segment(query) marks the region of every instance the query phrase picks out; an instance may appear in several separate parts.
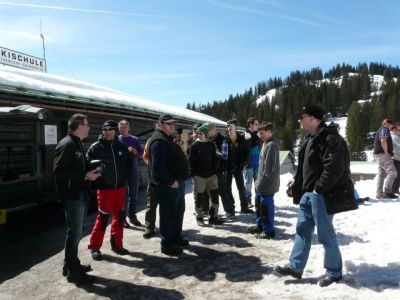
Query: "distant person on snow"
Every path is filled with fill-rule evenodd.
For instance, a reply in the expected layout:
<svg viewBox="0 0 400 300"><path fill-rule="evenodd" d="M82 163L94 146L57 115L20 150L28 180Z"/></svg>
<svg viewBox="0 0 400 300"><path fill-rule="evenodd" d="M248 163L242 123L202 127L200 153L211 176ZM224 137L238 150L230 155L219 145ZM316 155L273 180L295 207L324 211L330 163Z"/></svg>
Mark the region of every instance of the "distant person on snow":
<svg viewBox="0 0 400 300"><path fill-rule="evenodd" d="M374 155L378 162L378 174L376 194L376 198L389 198L393 199L398 197L392 193L393 184L397 176L397 172L392 158L393 154L393 143L390 131L394 127L394 122L388 119L384 119L382 122L382 126L378 129L375 135L374 144Z"/></svg>
<svg viewBox="0 0 400 300"><path fill-rule="evenodd" d="M400 127L399 125L395 125L392 129L393 152L393 162L397 172L397 176L393 183L392 192L398 194L399 194L400 180Z"/></svg>

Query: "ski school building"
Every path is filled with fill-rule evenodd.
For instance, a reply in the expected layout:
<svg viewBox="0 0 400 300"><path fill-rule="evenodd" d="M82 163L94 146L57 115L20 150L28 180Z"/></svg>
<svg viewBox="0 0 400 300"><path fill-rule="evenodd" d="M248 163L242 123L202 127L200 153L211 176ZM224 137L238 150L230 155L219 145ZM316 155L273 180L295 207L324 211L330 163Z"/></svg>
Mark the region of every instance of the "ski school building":
<svg viewBox="0 0 400 300"><path fill-rule="evenodd" d="M90 135L83 143L86 148L97 139L101 132L101 124L108 119L120 120L125 119L131 123L131 133L139 137L143 145L149 137L154 128L155 122L160 114L171 113L177 120L178 138L184 143L193 124L198 123L210 122L220 126L226 126L225 122L207 115L182 108L170 106L127 94L108 88L49 74L19 69L0 65L0 213L8 212L56 200L53 173L54 150L56 145L67 133L67 121L73 113L82 113L88 116L91 128ZM142 164L140 180L141 185L147 184L147 175Z"/></svg>

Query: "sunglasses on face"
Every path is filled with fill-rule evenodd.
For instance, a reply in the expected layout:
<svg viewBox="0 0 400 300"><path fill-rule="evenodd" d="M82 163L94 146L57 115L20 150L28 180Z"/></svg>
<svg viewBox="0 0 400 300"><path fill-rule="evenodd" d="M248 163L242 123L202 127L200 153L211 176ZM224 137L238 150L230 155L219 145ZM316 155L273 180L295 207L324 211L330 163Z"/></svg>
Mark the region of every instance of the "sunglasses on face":
<svg viewBox="0 0 400 300"><path fill-rule="evenodd" d="M113 128L103 128L102 131L112 131L116 129Z"/></svg>
<svg viewBox="0 0 400 300"><path fill-rule="evenodd" d="M171 123L165 122L162 123L166 124L171 127L174 126L175 126L175 122L169 122Z"/></svg>
<svg viewBox="0 0 400 300"><path fill-rule="evenodd" d="M226 126L228 127L226 128L236 128L236 126L232 124L230 124Z"/></svg>

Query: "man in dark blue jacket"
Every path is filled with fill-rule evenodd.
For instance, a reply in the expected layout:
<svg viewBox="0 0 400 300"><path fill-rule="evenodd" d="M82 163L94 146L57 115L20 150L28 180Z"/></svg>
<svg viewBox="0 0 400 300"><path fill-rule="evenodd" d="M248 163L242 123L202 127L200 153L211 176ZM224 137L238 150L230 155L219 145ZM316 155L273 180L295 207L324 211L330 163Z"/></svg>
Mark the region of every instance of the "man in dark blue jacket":
<svg viewBox="0 0 400 300"><path fill-rule="evenodd" d="M162 237L161 244L161 252L167 255L178 255L182 253L184 247L189 246L189 242L181 237L185 204L185 181L189 176L189 171L187 159L185 154L179 146L174 141L172 134L175 129L175 119L169 114L164 114L159 117L157 124L157 128L147 143L149 151L148 162L149 180L155 194L159 201L160 229L160 233Z"/></svg>
<svg viewBox="0 0 400 300"><path fill-rule="evenodd" d="M87 153L89 161L96 160L100 160L103 164L102 176L95 181L95 187L97 190L97 199L99 212L90 239L88 247L91 250L92 258L98 261L102 259L100 249L102 245L110 214L112 214L111 235L111 241L112 251L120 255L124 255L130 253L123 246L123 232L125 217L125 212L124 208L125 204L126 186L127 182L132 166L130 155L128 150L118 139L116 135L116 130L118 127L117 121L109 120L103 124L102 129L103 134L99 138L99 140L91 145Z"/></svg>
<svg viewBox="0 0 400 300"><path fill-rule="evenodd" d="M90 186L90 182L95 180L102 175L94 173L96 171L89 171L88 164L81 141L87 137L90 129L86 115L78 114L74 114L68 121L68 127L69 133L60 141L55 150L54 171L57 192L64 205L67 227L67 233L65 245L65 257L63 269L63 275L67 277L68 281L79 284L91 282L91 278L84 274L92 269L90 265L81 265L78 256L78 247L83 231L84 220L88 203L88 191Z"/></svg>

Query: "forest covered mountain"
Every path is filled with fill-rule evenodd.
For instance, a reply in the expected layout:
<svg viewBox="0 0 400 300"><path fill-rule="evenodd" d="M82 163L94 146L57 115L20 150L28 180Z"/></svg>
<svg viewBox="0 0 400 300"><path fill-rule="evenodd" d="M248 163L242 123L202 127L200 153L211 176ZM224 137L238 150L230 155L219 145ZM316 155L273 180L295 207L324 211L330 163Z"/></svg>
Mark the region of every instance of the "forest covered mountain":
<svg viewBox="0 0 400 300"><path fill-rule="evenodd" d="M254 116L262 121L269 121L273 123L278 137L283 141L283 149L292 150L297 134L298 125L295 114L305 104L316 103L320 105L332 116L348 115L348 124L346 132L353 158L361 160L360 154L371 142L369 132L375 132L380 126L382 119L389 118L400 122L400 68L382 63L360 63L357 67L342 63L323 73L319 66L308 71L293 71L285 78L275 77L258 83L241 94L231 95L223 101L216 101L205 105L187 104L187 108L207 114L225 120L236 118L244 127L248 116Z"/></svg>

